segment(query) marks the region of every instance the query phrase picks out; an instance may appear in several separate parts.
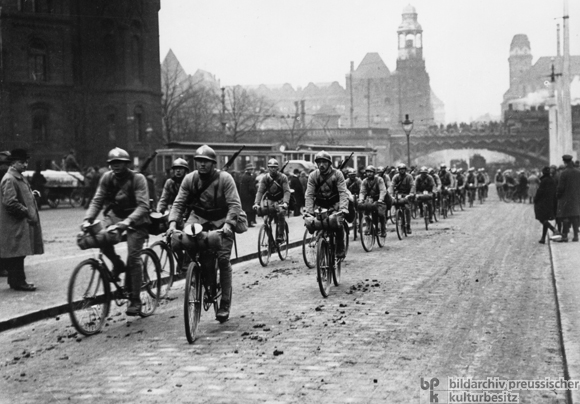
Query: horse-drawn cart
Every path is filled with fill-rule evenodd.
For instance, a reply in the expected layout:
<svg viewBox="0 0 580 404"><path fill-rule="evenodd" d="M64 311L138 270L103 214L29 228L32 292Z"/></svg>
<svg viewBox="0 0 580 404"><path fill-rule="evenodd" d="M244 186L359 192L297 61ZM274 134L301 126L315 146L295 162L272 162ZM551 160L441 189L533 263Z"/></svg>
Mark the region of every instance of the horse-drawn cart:
<svg viewBox="0 0 580 404"><path fill-rule="evenodd" d="M82 174L78 172L71 172L50 170L40 171L46 180L38 205L47 204L52 208L58 207L61 201L68 201L72 207L78 207L83 205L85 195L84 184L84 178ZM34 182L32 179L35 171L25 171L24 175L34 188Z"/></svg>

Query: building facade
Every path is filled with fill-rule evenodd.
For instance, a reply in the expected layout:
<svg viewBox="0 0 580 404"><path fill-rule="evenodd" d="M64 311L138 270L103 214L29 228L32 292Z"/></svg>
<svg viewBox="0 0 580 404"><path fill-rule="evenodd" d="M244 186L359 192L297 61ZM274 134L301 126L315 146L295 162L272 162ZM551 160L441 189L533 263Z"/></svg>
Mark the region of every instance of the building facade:
<svg viewBox="0 0 580 404"><path fill-rule="evenodd" d="M82 165L104 164L108 150L114 147L125 148L134 157L143 158L162 143L158 13L160 8L160 0L131 1L127 0L0 0L0 150L24 147L31 151L33 161L40 161L45 168L54 160L57 164L70 149L75 149Z"/></svg>

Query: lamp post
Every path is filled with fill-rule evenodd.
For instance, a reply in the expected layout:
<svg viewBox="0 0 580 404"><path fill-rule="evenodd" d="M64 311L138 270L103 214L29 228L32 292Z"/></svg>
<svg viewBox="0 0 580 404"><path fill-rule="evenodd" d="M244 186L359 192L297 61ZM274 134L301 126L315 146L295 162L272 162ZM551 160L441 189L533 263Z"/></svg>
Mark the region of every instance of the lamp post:
<svg viewBox="0 0 580 404"><path fill-rule="evenodd" d="M409 120L409 116L407 113L405 116L405 120L401 122L402 126L407 138L407 162L408 168L409 170L411 165L410 150L410 134L413 128L413 121Z"/></svg>

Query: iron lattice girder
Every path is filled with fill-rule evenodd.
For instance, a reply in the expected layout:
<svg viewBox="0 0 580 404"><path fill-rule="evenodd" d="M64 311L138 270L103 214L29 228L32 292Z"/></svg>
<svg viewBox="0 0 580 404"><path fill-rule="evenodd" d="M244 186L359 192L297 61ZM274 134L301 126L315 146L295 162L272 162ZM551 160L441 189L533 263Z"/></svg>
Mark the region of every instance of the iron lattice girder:
<svg viewBox="0 0 580 404"><path fill-rule="evenodd" d="M549 160L549 138L548 133L544 136L518 135L483 135L471 134L467 135L439 136L411 136L410 139L412 159L440 150L457 149L482 149L504 153L519 159L528 159L533 163L543 165L548 164ZM400 161L406 160L407 146L407 140L405 136L391 136L391 148L394 161Z"/></svg>

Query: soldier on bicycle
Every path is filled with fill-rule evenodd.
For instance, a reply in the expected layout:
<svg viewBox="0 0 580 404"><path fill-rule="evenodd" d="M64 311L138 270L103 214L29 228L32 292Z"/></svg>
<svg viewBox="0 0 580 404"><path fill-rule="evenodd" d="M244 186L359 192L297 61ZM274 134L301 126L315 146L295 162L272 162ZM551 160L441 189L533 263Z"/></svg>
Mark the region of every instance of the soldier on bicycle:
<svg viewBox="0 0 580 404"><path fill-rule="evenodd" d="M96 218L104 206L104 224L108 226L115 225L119 231L127 230L127 248L128 252L127 269L111 244L101 247L103 254L113 262L113 274L117 279L119 275L127 270L130 278L130 303L125 314L132 316L138 315L141 309L140 291L143 280L143 270L140 255L144 243L148 236L147 227L150 223L149 214L149 198L147 181L145 176L130 169L131 160L129 155L124 149L114 148L109 152L107 162L111 170L102 175L98 188L85 215L83 226L88 227Z"/></svg>
<svg viewBox="0 0 580 404"><path fill-rule="evenodd" d="M286 175L279 172L279 162L273 158L268 161L268 174L262 177L258 189L254 202L253 209L257 211L260 206L263 197L268 200L267 205L276 207L278 224L277 229L276 242L280 244L284 242L285 222L285 217L289 204L291 194L288 179Z"/></svg>
<svg viewBox="0 0 580 404"><path fill-rule="evenodd" d="M454 188L454 179L452 174L447 170L447 166L444 164L440 164L440 170L438 175L440 179L441 183L441 193L442 197L450 196L450 202L453 203L453 195L450 190Z"/></svg>
<svg viewBox="0 0 580 404"><path fill-rule="evenodd" d="M315 159L318 169L310 173L305 197L305 209L307 215L314 215L315 206L331 210L344 215L348 215L348 198L346 190L346 186L343 174L339 170L332 167L332 160L330 155L326 151L321 151L315 155ZM344 228L335 229L338 259L345 258L345 251Z"/></svg>
<svg viewBox="0 0 580 404"><path fill-rule="evenodd" d="M387 190L385 186L384 181L381 175L376 175L376 170L374 166L370 165L365 168L366 177L362 182L362 184L359 199L359 204L364 202L367 197L369 197L377 207L377 213L380 223L380 237L386 237L386 214L385 197L387 193Z"/></svg>
<svg viewBox="0 0 580 404"><path fill-rule="evenodd" d="M197 223L202 225L205 231L221 229L223 237L220 248L216 251L222 292L221 299L216 317L217 321L224 322L229 318L232 293L232 269L230 260L235 228L242 210L240 198L233 178L229 173L217 169L217 157L215 151L206 144L197 149L194 158L197 170L186 175L183 181L170 213L168 234L173 233L177 228L182 226L186 210L191 209L191 213L187 223L192 224ZM213 256L200 256L202 268L208 268Z"/></svg>
<svg viewBox="0 0 580 404"><path fill-rule="evenodd" d="M161 197L157 205L157 211L163 213L170 208L178 194L181 184L185 176L190 170L187 161L181 158L177 158L172 164L171 169L173 173L172 177L166 180Z"/></svg>
<svg viewBox="0 0 580 404"><path fill-rule="evenodd" d="M429 212L423 212L424 215L429 215L429 222L433 223L434 199L433 195L436 188L435 182L433 178L429 173L429 169L423 166L419 171L419 174L415 180L415 189L417 193L417 199L430 197L427 202Z"/></svg>
<svg viewBox="0 0 580 404"><path fill-rule="evenodd" d="M346 187L350 192L352 196L355 210L355 218L353 222L353 225L355 229L353 233L353 239L356 240L357 238L357 233L356 229L357 227L357 223L362 217L362 212L358 212L358 199L360 191L362 184L362 180L356 175L357 173L354 168L350 167L348 170L348 177L345 182Z"/></svg>
<svg viewBox="0 0 580 404"><path fill-rule="evenodd" d="M392 185L387 192L392 195L399 194L409 202L414 198L415 190L415 183L413 177L407 173L407 166L402 163L398 165L398 173L394 175L392 181ZM408 203L404 210L405 212L405 220L407 227L407 233L412 234L410 223L411 222L410 211Z"/></svg>

